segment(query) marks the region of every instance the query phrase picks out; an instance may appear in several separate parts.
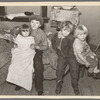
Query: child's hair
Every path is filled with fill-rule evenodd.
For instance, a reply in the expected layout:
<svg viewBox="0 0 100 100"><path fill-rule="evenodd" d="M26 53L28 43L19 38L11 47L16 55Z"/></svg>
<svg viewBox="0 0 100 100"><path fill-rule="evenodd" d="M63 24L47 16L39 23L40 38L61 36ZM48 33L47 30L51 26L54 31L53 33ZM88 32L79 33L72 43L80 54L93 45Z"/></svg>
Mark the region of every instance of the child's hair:
<svg viewBox="0 0 100 100"><path fill-rule="evenodd" d="M30 27L26 24L22 24L21 27L21 29L25 29Z"/></svg>
<svg viewBox="0 0 100 100"><path fill-rule="evenodd" d="M20 33L22 36L22 31L26 31L26 30L30 32L29 36L31 34L29 25L25 24L22 24L20 28L21 28ZM27 30L28 29L30 30Z"/></svg>
<svg viewBox="0 0 100 100"><path fill-rule="evenodd" d="M75 30L74 35L76 37L80 34L84 34L88 35L88 31L86 27L85 26L81 24L80 26L79 24Z"/></svg>
<svg viewBox="0 0 100 100"><path fill-rule="evenodd" d="M58 26L58 27L60 30L64 28L64 27L68 27L66 28L70 29L71 33L74 29L74 24L71 23L73 22L67 21L63 21L65 22L61 22Z"/></svg>
<svg viewBox="0 0 100 100"><path fill-rule="evenodd" d="M39 21L42 26L43 22L43 17L39 15L32 15L31 17L30 15L29 21L31 22L33 20Z"/></svg>

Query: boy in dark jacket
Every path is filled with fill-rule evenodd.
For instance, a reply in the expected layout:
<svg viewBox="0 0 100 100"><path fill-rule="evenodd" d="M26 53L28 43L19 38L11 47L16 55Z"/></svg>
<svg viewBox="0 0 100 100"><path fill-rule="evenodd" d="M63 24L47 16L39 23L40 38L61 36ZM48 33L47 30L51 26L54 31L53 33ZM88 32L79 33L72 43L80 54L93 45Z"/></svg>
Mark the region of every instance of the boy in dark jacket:
<svg viewBox="0 0 100 100"><path fill-rule="evenodd" d="M56 92L55 90L56 94L60 94L62 88L63 78L63 74L64 76L66 66L69 65L70 73L71 77L71 81L74 92L77 95L79 95L78 81L79 77L79 66L74 54L73 47L74 38L72 32L73 34L74 26L70 21L64 21L66 22L62 22L60 25L60 30L57 35L56 33L55 35L52 39L52 44L54 48L55 49L58 56L58 63L56 75L57 75L57 79Z"/></svg>

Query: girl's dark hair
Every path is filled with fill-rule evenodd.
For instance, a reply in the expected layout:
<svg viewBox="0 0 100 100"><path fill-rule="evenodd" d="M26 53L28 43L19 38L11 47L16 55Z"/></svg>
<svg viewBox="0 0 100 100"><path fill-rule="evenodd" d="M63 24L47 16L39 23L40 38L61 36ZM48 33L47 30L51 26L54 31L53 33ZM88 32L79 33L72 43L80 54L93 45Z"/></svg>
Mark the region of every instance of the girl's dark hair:
<svg viewBox="0 0 100 100"><path fill-rule="evenodd" d="M24 24L20 26L22 27L20 28L25 29L30 27L26 24Z"/></svg>
<svg viewBox="0 0 100 100"><path fill-rule="evenodd" d="M22 24L21 26L20 35L24 36L22 34L22 30L29 28L30 28L29 25L25 24ZM31 33L32 32L30 32L29 37Z"/></svg>

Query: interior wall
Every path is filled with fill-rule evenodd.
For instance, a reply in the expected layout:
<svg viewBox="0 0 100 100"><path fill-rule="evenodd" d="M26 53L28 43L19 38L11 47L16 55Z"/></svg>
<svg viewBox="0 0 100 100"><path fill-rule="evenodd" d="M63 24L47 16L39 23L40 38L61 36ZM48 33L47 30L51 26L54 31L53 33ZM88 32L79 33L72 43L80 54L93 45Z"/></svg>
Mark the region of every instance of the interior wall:
<svg viewBox="0 0 100 100"><path fill-rule="evenodd" d="M36 14L41 14L41 6L6 6L6 13L9 14L13 14L22 13L27 11L30 12L34 12ZM15 26L17 26L21 25L25 23L26 24L30 24L27 22L12 22L8 21L4 21L0 23L0 28L10 29L11 28Z"/></svg>
<svg viewBox="0 0 100 100"><path fill-rule="evenodd" d="M41 6L7 6L7 14L20 13L27 11L29 12L33 12L37 14L41 14Z"/></svg>
<svg viewBox="0 0 100 100"><path fill-rule="evenodd" d="M90 38L91 39L90 42L94 44L99 44L100 42L100 6L77 6L77 7L82 14L80 17L80 23L85 25L88 29ZM8 5L7 10L8 15L10 13L20 12L19 13L26 11L32 11L36 13L41 13L41 11L40 6L23 7L15 6L16 7L11 6L9 7ZM0 27L3 28L5 27L7 29L11 28L15 26L23 24L22 22L10 22L4 21L6 22L1 22ZM46 32L50 31L54 33L55 31L56 33L56 29L55 28L51 28L50 24L50 20L48 23L45 23L46 28L45 29ZM51 6L48 6L48 11L47 9L48 13L47 11L47 17L50 17ZM27 24L29 24L28 22Z"/></svg>
<svg viewBox="0 0 100 100"><path fill-rule="evenodd" d="M91 43L96 44L100 44L100 6L84 6L80 7L82 6L77 6L77 7L82 14L80 17L80 23L84 25L88 28L89 35L91 40L90 41Z"/></svg>

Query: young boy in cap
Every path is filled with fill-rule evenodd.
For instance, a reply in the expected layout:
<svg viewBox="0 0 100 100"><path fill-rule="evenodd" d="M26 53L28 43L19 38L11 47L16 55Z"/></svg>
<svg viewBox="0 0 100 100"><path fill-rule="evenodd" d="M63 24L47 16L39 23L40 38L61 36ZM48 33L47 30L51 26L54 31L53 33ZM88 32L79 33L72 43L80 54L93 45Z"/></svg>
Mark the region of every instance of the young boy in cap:
<svg viewBox="0 0 100 100"><path fill-rule="evenodd" d="M43 93L43 74L44 68L42 60L42 55L44 50L47 50L49 46L48 47L48 43L46 35L43 31L43 30L40 29L41 25L43 25L43 18L39 15L32 15L32 17L31 15L29 19L31 28L31 34L34 38L36 43L35 49L36 53L34 58L34 62L35 76L35 87L37 91L38 95L42 95Z"/></svg>

